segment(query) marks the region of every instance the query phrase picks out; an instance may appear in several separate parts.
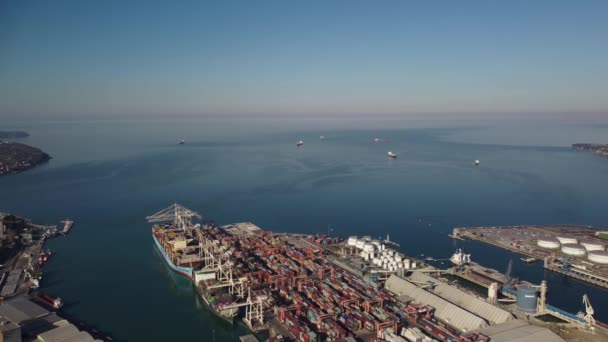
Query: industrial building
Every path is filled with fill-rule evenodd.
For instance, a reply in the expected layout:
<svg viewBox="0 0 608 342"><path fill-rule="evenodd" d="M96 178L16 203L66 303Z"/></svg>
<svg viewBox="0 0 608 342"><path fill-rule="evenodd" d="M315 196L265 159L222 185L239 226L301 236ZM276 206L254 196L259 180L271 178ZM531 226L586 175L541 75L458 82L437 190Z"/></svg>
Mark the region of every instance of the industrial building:
<svg viewBox="0 0 608 342"><path fill-rule="evenodd" d="M491 341L504 342L534 341L539 342L559 342L564 340L546 328L532 325L524 321L514 318L512 314L507 311L486 302L472 295L440 281L421 272L414 272L408 277L404 278L394 275L389 278L386 283L386 289L398 295L405 294L415 303L425 303L435 307L435 317L441 321L462 332L479 333L489 337Z"/></svg>
<svg viewBox="0 0 608 342"><path fill-rule="evenodd" d="M81 331L75 326L66 320L47 310L25 297L17 297L0 303L0 328L0 341L20 342L22 341L45 342L90 342L94 341L93 337L87 332Z"/></svg>
<svg viewBox="0 0 608 342"><path fill-rule="evenodd" d="M554 342L565 341L563 339L548 329L541 327L532 325L522 320L510 320L502 324L489 327L476 331L489 337L494 342L523 342L527 341L544 342Z"/></svg>
<svg viewBox="0 0 608 342"><path fill-rule="evenodd" d="M515 319L511 313L470 294L419 271L413 273L407 279L418 284L433 284L432 291L434 294L482 318L490 324L499 324Z"/></svg>
<svg viewBox="0 0 608 342"><path fill-rule="evenodd" d="M461 332L467 332L484 328L489 326L487 322L482 318L435 294L428 291L407 280L396 275L391 275L385 284L385 289L399 296L404 294L411 298L413 303L431 305L435 310L435 317L444 323Z"/></svg>

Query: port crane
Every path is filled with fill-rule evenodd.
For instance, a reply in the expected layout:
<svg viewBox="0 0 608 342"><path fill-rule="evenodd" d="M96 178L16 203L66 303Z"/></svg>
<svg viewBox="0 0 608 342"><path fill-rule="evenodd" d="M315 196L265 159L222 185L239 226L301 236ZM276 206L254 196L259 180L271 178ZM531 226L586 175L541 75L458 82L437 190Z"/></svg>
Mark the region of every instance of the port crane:
<svg viewBox="0 0 608 342"><path fill-rule="evenodd" d="M193 225L192 222L193 219L201 219L202 217L200 214L176 203L152 215L146 217L147 221L152 223L155 222L163 222L172 221L174 226L172 230L185 230Z"/></svg>
<svg viewBox="0 0 608 342"><path fill-rule="evenodd" d="M582 298L583 304L585 307L585 314L581 313L583 318L588 326L592 328L592 327L595 323L595 320L593 316L594 312L594 310L592 306L587 295L588 294L584 294Z"/></svg>

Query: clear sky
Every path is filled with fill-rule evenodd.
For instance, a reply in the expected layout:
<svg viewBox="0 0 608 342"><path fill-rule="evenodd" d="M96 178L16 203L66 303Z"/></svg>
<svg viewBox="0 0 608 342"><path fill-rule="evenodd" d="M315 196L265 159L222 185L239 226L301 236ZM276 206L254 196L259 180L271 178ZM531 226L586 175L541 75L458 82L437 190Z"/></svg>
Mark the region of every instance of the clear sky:
<svg viewBox="0 0 608 342"><path fill-rule="evenodd" d="M195 113L282 113L286 115L306 113L442 113L461 112L491 113L562 112L608 112L608 1L356 1L84 1L33 1L5 0L0 2L0 115Z"/></svg>

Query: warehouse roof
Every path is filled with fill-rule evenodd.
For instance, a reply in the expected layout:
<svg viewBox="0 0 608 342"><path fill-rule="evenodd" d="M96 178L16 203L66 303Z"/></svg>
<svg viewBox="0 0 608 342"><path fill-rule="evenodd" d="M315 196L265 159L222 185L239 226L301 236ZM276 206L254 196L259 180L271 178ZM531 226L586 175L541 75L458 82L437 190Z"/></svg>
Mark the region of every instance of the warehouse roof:
<svg viewBox="0 0 608 342"><path fill-rule="evenodd" d="M440 281L439 280L421 272L412 272L412 275L407 278L415 282L424 283L431 282L435 284L432 290L433 293L469 311L486 320L491 324L500 324L514 319L513 315L507 311L497 307L481 299Z"/></svg>
<svg viewBox="0 0 608 342"><path fill-rule="evenodd" d="M20 324L26 321L45 316L49 314L49 311L31 301L24 297L18 297L13 299L5 301L0 304L0 316L4 316L16 324Z"/></svg>
<svg viewBox="0 0 608 342"><path fill-rule="evenodd" d="M562 342L566 341L548 329L542 327L531 325L524 321L520 320L514 320L498 325L478 330L479 332L491 338L492 342L523 342L527 341L544 342Z"/></svg>
<svg viewBox="0 0 608 342"><path fill-rule="evenodd" d="M74 325L71 324L55 328L45 332L38 335L38 340L42 342L50 342L61 341L78 334L79 331Z"/></svg>
<svg viewBox="0 0 608 342"><path fill-rule="evenodd" d="M80 331L80 332L65 339L60 340L60 342L93 342L94 340L92 336L88 333L84 331Z"/></svg>
<svg viewBox="0 0 608 342"><path fill-rule="evenodd" d="M435 317L457 329L462 332L467 332L472 330L484 328L488 326L487 322L483 319L436 295L427 291L404 279L395 275L391 275L384 285L386 289L398 295L406 295L412 298L415 303L426 304L435 308Z"/></svg>
<svg viewBox="0 0 608 342"><path fill-rule="evenodd" d="M259 340L253 335L251 334L246 335L240 336L240 341L243 342L259 342Z"/></svg>

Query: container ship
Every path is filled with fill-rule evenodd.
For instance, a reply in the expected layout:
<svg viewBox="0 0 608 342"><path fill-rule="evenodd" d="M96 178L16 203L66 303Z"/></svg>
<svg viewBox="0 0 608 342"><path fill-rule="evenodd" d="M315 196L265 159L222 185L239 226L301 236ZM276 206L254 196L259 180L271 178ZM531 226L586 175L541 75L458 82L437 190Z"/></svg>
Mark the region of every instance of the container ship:
<svg viewBox="0 0 608 342"><path fill-rule="evenodd" d="M202 217L197 213L177 204L171 206L153 215L147 217L149 222L160 222L173 221L169 224L156 224L152 226L152 235L155 245L161 254L167 265L176 273L185 277L192 279L193 269L200 265L202 258L200 254L199 243L195 231L201 226L198 224L194 225L191 220Z"/></svg>
<svg viewBox="0 0 608 342"><path fill-rule="evenodd" d="M206 228L192 222L193 219L200 219L201 215L182 206L175 204L153 215L147 217L149 222L160 222L173 221L169 224L153 224L152 229L153 240L163 259L170 269L177 274L191 279L198 294L208 308L219 317L231 323L238 312L237 308L223 308L232 304L235 299L232 295L220 292L220 288L214 286L218 281L215 276L215 270L201 269L203 260L209 259L201 251L200 231Z"/></svg>

